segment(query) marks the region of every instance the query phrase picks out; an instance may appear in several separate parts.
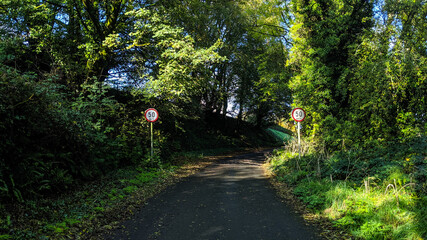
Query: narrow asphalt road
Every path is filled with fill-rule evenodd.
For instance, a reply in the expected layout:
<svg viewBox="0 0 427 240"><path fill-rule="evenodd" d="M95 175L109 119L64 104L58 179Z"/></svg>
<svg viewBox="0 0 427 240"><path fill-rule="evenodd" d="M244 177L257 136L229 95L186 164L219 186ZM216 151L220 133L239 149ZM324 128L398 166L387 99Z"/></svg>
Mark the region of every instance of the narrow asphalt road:
<svg viewBox="0 0 427 240"><path fill-rule="evenodd" d="M149 200L145 206L130 220L121 223L122 227L113 232L107 239L131 239L135 240L154 239L176 240L229 239L237 240L250 239L269 239L273 240L286 239L293 240L322 239L316 235L314 227L306 226L301 217L292 212L291 208L283 204L269 185L268 179L263 173L262 165L265 159L263 152L242 155L228 159L219 160L202 171L171 187L156 197Z"/></svg>

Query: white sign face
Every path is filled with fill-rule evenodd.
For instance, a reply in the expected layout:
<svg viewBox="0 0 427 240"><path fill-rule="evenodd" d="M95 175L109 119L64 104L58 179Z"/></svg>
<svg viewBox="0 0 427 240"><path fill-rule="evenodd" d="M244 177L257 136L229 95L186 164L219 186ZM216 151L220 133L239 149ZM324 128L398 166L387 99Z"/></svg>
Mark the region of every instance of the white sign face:
<svg viewBox="0 0 427 240"><path fill-rule="evenodd" d="M305 119L306 115L305 111L301 108L295 108L294 110L293 108L292 114L292 118L297 122L301 122Z"/></svg>
<svg viewBox="0 0 427 240"><path fill-rule="evenodd" d="M150 122L154 122L158 120L159 116L158 111L156 109L152 108L146 110L144 115L147 121Z"/></svg>

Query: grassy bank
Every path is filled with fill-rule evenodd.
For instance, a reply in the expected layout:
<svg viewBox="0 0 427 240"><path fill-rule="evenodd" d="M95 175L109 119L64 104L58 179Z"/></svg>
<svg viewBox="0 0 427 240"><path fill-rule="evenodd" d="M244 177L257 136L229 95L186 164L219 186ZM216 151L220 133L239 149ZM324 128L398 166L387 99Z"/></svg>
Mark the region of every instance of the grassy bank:
<svg viewBox="0 0 427 240"><path fill-rule="evenodd" d="M180 153L173 158L176 165L166 165L161 168L153 168L149 169L137 166L120 169L107 175L96 181L84 184L64 194L31 200L20 203L11 204L0 206L0 239L102 239L102 234L118 226L119 222L131 216L133 212L141 207L146 200L162 191L168 186L192 174L216 160L222 158L235 154L238 149L230 149L224 148L203 151Z"/></svg>
<svg viewBox="0 0 427 240"><path fill-rule="evenodd" d="M426 140L421 138L409 143L398 143L384 147L337 152L328 156L315 151L306 144L305 155L300 158L294 150L296 145L290 144L286 149L276 150L268 162L268 167L277 181L284 183L284 186L306 206L316 218L329 220L335 228L348 234L351 238L362 239L425 239L427 235L427 222L426 169Z"/></svg>

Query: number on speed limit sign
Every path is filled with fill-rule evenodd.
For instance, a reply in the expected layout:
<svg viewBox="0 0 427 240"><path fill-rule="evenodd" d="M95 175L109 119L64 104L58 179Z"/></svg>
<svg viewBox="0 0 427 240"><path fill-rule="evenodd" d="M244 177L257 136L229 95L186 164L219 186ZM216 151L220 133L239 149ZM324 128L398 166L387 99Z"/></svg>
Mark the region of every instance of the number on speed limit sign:
<svg viewBox="0 0 427 240"><path fill-rule="evenodd" d="M295 108L294 110L293 108L292 114L292 118L297 122L301 122L305 119L306 115L305 111L301 108Z"/></svg>
<svg viewBox="0 0 427 240"><path fill-rule="evenodd" d="M158 112L157 110L153 108L150 108L146 110L144 115L147 121L150 122L156 122L158 120L159 116Z"/></svg>

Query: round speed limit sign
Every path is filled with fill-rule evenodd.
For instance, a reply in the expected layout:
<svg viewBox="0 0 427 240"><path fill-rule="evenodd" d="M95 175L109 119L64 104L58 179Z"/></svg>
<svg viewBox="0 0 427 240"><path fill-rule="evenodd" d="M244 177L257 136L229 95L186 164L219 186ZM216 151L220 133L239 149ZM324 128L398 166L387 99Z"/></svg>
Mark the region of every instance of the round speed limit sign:
<svg viewBox="0 0 427 240"><path fill-rule="evenodd" d="M294 110L293 108L292 114L292 118L297 122L301 122L305 119L306 115L305 111L301 108L295 108Z"/></svg>
<svg viewBox="0 0 427 240"><path fill-rule="evenodd" d="M144 115L147 121L150 122L156 122L158 120L159 116L158 112L157 110L153 108L150 108L146 110Z"/></svg>

